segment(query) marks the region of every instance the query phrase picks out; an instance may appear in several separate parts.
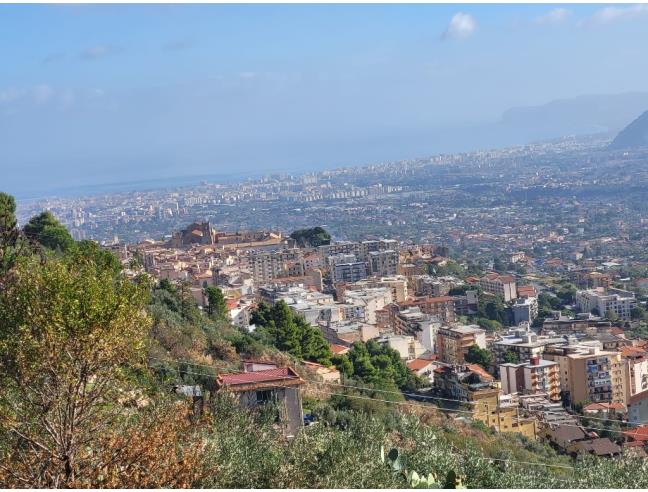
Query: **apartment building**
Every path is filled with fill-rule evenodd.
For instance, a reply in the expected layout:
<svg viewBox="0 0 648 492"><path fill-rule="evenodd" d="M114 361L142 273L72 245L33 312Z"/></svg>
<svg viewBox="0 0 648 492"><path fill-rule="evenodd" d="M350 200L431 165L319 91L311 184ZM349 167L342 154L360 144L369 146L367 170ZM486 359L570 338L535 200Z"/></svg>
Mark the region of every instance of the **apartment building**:
<svg viewBox="0 0 648 492"><path fill-rule="evenodd" d="M385 250L383 251L378 251L370 252L368 256L369 258L369 267L371 275L382 276L392 276L398 274L398 268L399 254L394 250Z"/></svg>
<svg viewBox="0 0 648 492"><path fill-rule="evenodd" d="M344 293L343 301L345 304L354 305L362 308L365 317L364 322L373 325L377 325L376 312L381 310L393 301L391 289L384 287L377 288L368 288L360 290L349 290Z"/></svg>
<svg viewBox="0 0 648 492"><path fill-rule="evenodd" d="M520 433L531 439L535 439L537 430L535 419L521 418L518 404L511 404L503 398L494 378L478 365L474 364L467 364L463 365L442 367L435 371L434 382L435 386L447 397L470 402L473 412L473 419L480 421L498 432L509 432Z"/></svg>
<svg viewBox="0 0 648 492"><path fill-rule="evenodd" d="M379 343L388 345L391 348L397 351L403 360L412 360L416 359L425 353L427 350L415 337L402 335L392 335L383 337L376 340Z"/></svg>
<svg viewBox="0 0 648 492"><path fill-rule="evenodd" d="M510 330L509 332L493 342L491 349L495 358L496 363L503 364L507 353L513 353L519 362L524 362L529 360L534 357L542 355L547 345L566 343L562 337L550 336L540 336L533 332L523 329Z"/></svg>
<svg viewBox="0 0 648 492"><path fill-rule="evenodd" d="M435 316L445 323L452 323L456 321L454 301L454 298L449 296L443 296L441 297L418 297L402 303L399 303L399 309L405 309L413 307L418 307L421 311L421 312Z"/></svg>
<svg viewBox="0 0 648 492"><path fill-rule="evenodd" d="M407 279L403 276L398 275L396 276L373 278L369 278L352 283L340 283L336 285L336 294L338 299L343 299L345 291L350 290L361 290L367 288L371 288L386 287L390 289L392 293L392 297L394 301L400 303L405 302L408 296Z"/></svg>
<svg viewBox="0 0 648 492"><path fill-rule="evenodd" d="M345 263L336 263L331 270L331 278L334 284L340 282L347 283L353 283L367 278L367 266L365 262L357 261Z"/></svg>
<svg viewBox="0 0 648 492"><path fill-rule="evenodd" d="M534 356L527 362L519 364L507 363L499 365L500 376L503 394L519 393L522 394L546 394L551 401L559 401L561 389L560 382L560 368L557 362L542 359L538 356Z"/></svg>
<svg viewBox="0 0 648 492"><path fill-rule="evenodd" d="M606 289L610 287L612 280L610 275L601 272L581 271L576 271L571 274L571 277L577 286L585 289L600 288Z"/></svg>
<svg viewBox="0 0 648 492"><path fill-rule="evenodd" d="M438 329L436 341L436 351L440 361L450 364L461 364L465 362L465 356L467 352L472 345L476 345L481 348L486 348L486 340L485 331L476 325L459 325L455 326L445 326Z"/></svg>
<svg viewBox="0 0 648 492"><path fill-rule="evenodd" d="M551 317L545 318L541 332L543 334L551 332L556 334L567 335L575 333L585 333L591 335L608 332L611 330L612 323L599 317L594 316L588 313L582 313L578 317L574 318L562 315L560 311L553 311Z"/></svg>
<svg viewBox="0 0 648 492"><path fill-rule="evenodd" d="M251 251L246 253L243 259L243 264L251 274L256 285L260 285L267 283L276 278L287 277L295 277L304 276L305 271L303 263L303 250L295 248L296 249L288 249L271 252L265 251Z"/></svg>
<svg viewBox="0 0 648 492"><path fill-rule="evenodd" d="M420 296L432 296L434 297L447 296L451 288L466 284L461 280L452 276L435 277L430 275L416 275L412 277L411 282L413 284L415 295Z"/></svg>
<svg viewBox="0 0 648 492"><path fill-rule="evenodd" d="M566 388L564 388L568 393L571 404L587 402L612 402L625 403L625 392L624 365L619 352L602 351L596 347L592 347L588 353L572 354L567 355L567 364L569 375Z"/></svg>
<svg viewBox="0 0 648 492"><path fill-rule="evenodd" d="M637 305L634 292L611 288L607 289L600 287L593 289L576 291L576 305L579 312L589 313L595 310L598 311L599 316L609 317L611 315L624 320L631 320L631 310Z"/></svg>
<svg viewBox="0 0 648 492"><path fill-rule="evenodd" d="M510 275L503 275L496 273L489 273L478 280L478 284L484 291L494 295L500 295L507 302L517 298L517 290L515 278Z"/></svg>
<svg viewBox="0 0 648 492"><path fill-rule="evenodd" d="M626 382L626 401L629 401L635 395L643 392L648 391L648 353L644 348L629 346L625 346L619 348L624 366L624 375Z"/></svg>
<svg viewBox="0 0 648 492"><path fill-rule="evenodd" d="M434 351L437 332L442 325L441 321L437 317L424 313L417 307L394 311L393 323L390 327L396 334L403 335L411 335L416 337L428 351Z"/></svg>
<svg viewBox="0 0 648 492"><path fill-rule="evenodd" d="M525 322L531 323L538 317L538 302L536 297L527 297L525 298L519 298L515 300L511 307L514 322L516 325Z"/></svg>

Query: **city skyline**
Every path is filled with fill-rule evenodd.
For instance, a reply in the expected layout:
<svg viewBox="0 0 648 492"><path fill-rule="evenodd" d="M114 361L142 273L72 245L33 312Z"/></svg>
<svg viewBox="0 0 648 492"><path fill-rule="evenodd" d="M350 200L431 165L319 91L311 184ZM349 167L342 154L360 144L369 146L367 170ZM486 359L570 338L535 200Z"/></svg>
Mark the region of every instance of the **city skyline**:
<svg viewBox="0 0 648 492"><path fill-rule="evenodd" d="M50 189L201 175L239 176L248 172L303 171L513 145L564 134L618 130L620 116L611 109L597 122L590 116L556 128L544 121L540 128L508 123L508 108L542 105L554 100L593 94L639 93L626 107L646 99L643 85L648 69L640 60L648 9L641 5L500 5L451 5L174 5L49 5L33 6L3 5L1 55L13 69L0 78L0 141L5 153L0 169L7 176L5 187L18 195L40 194Z"/></svg>

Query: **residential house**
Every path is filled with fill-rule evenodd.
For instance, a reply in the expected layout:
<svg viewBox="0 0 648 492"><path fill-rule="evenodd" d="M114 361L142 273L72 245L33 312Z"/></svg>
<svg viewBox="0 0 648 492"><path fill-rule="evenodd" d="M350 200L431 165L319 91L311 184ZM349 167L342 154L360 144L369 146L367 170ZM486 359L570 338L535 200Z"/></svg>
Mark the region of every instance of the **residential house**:
<svg viewBox="0 0 648 492"><path fill-rule="evenodd" d="M216 380L216 387L218 391L223 391L235 394L238 398L241 405L247 408L259 408L267 404L272 404L276 405L278 412L277 418L287 437L295 436L303 424L303 414L300 387L305 381L292 369L288 367L278 367L271 363L249 361L244 364L244 371L235 373L219 374Z"/></svg>

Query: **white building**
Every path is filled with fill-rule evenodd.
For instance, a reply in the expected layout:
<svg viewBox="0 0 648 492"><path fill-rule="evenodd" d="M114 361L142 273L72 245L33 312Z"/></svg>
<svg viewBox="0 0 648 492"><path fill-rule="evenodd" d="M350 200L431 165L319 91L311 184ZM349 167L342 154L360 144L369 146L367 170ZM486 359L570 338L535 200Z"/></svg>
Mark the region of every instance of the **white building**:
<svg viewBox="0 0 648 492"><path fill-rule="evenodd" d="M596 309L600 316L608 316L610 313L621 319L626 320L631 319L631 311L636 305L636 300L634 292L611 288L607 289L600 287L594 289L584 290L580 290L576 292L576 304L579 312L588 313Z"/></svg>
<svg viewBox="0 0 648 492"><path fill-rule="evenodd" d="M478 284L484 291L496 295L500 295L507 302L517 298L517 288L515 278L510 275L501 275L497 273L490 273L479 279Z"/></svg>
<svg viewBox="0 0 648 492"><path fill-rule="evenodd" d="M344 292L343 303L359 306L363 308L365 316L365 323L376 325L376 311L383 309L387 305L393 301L391 289L384 287L378 288L370 288L359 290L348 290Z"/></svg>
<svg viewBox="0 0 648 492"><path fill-rule="evenodd" d="M416 359L422 355L428 350L413 336L394 335L392 336L386 336L376 340L380 343L386 344L391 348L397 351L403 360L411 360Z"/></svg>
<svg viewBox="0 0 648 492"><path fill-rule="evenodd" d="M513 314L514 324L518 325L522 322L526 322L531 323L538 315L538 302L536 297L528 297L526 298L520 298L516 299L511 308Z"/></svg>

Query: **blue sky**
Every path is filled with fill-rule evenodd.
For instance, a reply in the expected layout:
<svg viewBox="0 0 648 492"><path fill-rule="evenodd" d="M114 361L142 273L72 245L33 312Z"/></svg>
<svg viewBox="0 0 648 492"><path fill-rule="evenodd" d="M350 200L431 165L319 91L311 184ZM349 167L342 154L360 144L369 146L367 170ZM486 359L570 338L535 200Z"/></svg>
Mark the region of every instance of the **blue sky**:
<svg viewBox="0 0 648 492"><path fill-rule="evenodd" d="M443 138L448 129L469 128L498 120L506 109L582 95L647 91L648 5L437 5L0 5L0 171L7 191L19 194L30 190L196 174L228 174L263 170L316 168L426 155L461 147L458 137ZM466 146L479 146L466 136Z"/></svg>

